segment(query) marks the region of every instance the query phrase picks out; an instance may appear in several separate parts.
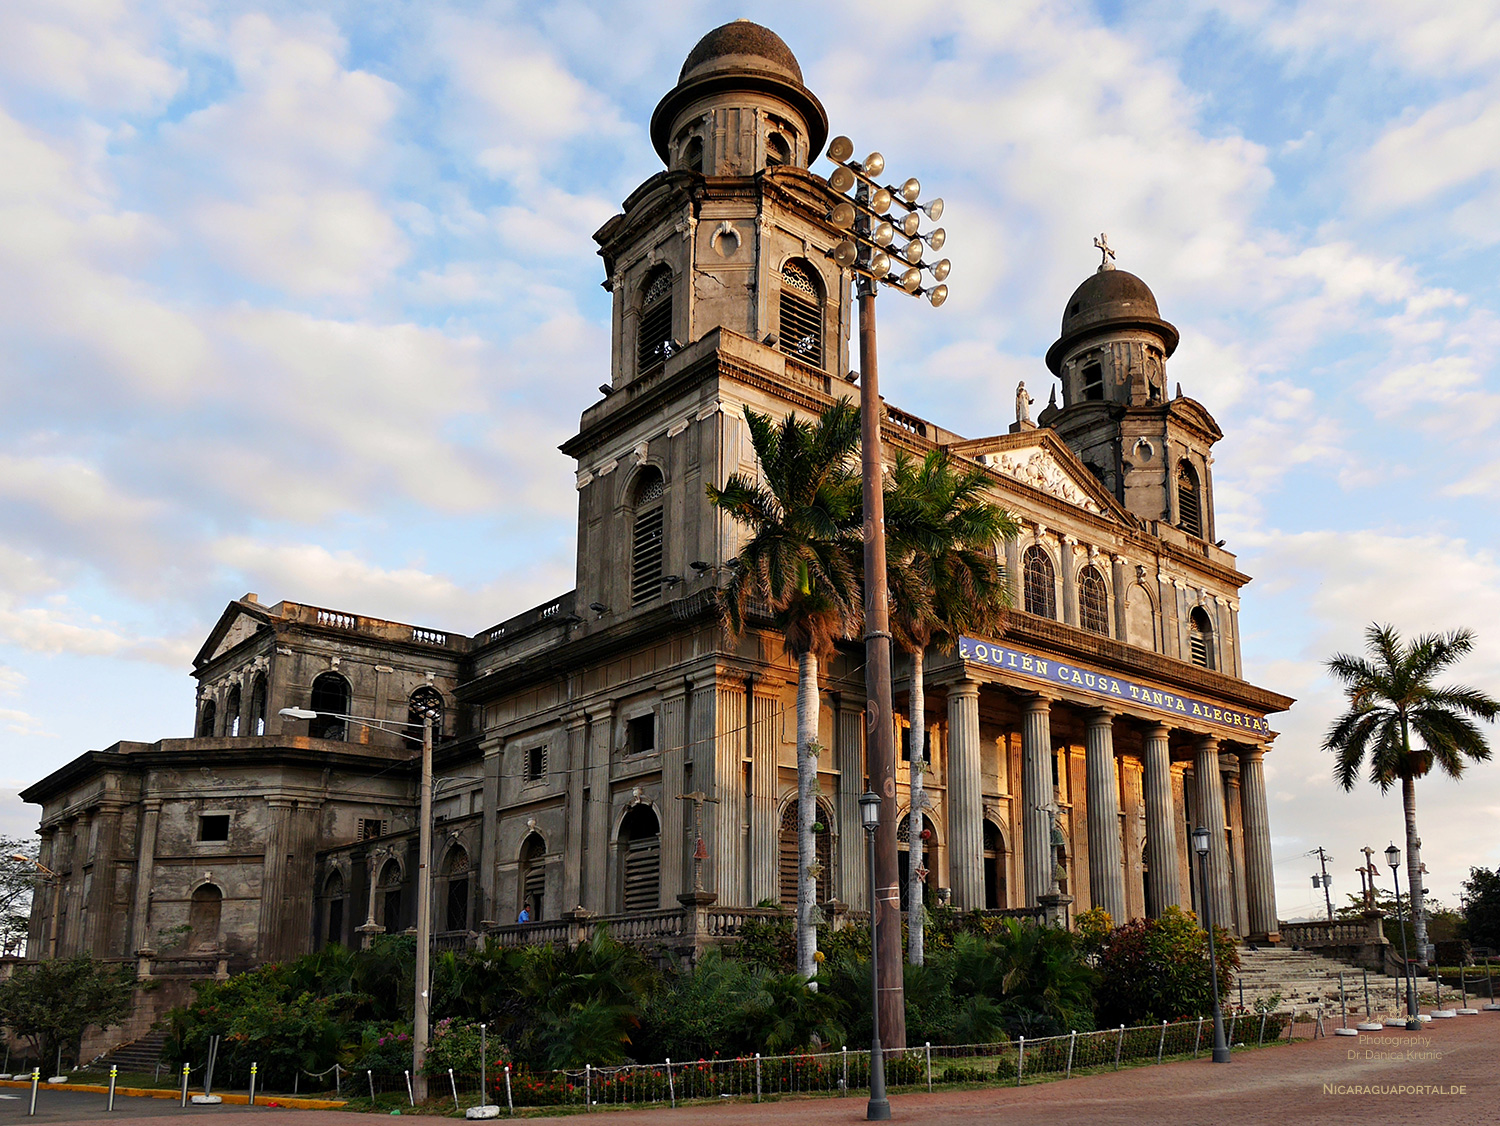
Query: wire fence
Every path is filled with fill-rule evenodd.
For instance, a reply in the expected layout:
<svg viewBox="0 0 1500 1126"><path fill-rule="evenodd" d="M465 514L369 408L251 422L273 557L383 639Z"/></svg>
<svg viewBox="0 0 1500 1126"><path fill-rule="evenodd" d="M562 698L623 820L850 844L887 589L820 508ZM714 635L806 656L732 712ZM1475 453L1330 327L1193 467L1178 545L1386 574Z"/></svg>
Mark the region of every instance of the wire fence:
<svg viewBox="0 0 1500 1126"><path fill-rule="evenodd" d="M493 1072L453 1072L428 1079L427 1103L438 1111L447 1103L457 1111L483 1102L510 1113L538 1107L568 1106L595 1109L654 1106L721 1100L759 1101L789 1095L843 1095L869 1088L871 1051L842 1048L836 1051L729 1057L570 1069L537 1070L497 1063ZM892 1091L930 1090L964 1084L1019 1085L1103 1069L1155 1064L1209 1054L1213 1041L1212 1021L1206 1018L982 1044L926 1045L885 1051L886 1085ZM1278 1012L1225 1014L1226 1039L1234 1051L1326 1034L1323 1012ZM413 1104L419 1095L408 1087L407 1073L369 1071L344 1075L344 1093L381 1109Z"/></svg>

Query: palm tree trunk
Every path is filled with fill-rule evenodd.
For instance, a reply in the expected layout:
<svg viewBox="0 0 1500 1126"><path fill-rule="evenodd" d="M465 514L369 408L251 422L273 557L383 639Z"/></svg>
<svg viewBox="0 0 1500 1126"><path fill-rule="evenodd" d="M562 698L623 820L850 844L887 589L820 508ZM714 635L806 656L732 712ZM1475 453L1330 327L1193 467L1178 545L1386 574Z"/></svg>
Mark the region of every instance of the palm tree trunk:
<svg viewBox="0 0 1500 1126"><path fill-rule="evenodd" d="M819 708L818 658L815 653L806 652L800 655L797 709L798 819L798 875L796 953L797 972L808 979L816 973L817 930L816 921L816 851L813 825L817 817L817 743Z"/></svg>
<svg viewBox="0 0 1500 1126"><path fill-rule="evenodd" d="M921 834L924 824L925 792L923 785L925 762L925 725L924 652L919 648L912 652L909 711L910 731L910 785L908 895L908 959L911 964L922 965L924 960L923 894L924 886L920 873L924 858L924 844Z"/></svg>
<svg viewBox="0 0 1500 1126"><path fill-rule="evenodd" d="M1423 899L1423 876L1421 870L1420 848L1421 842L1417 834L1415 778L1408 776L1402 778L1402 793L1405 818L1409 889L1409 902L1415 934L1416 960L1421 967L1427 966L1427 929Z"/></svg>

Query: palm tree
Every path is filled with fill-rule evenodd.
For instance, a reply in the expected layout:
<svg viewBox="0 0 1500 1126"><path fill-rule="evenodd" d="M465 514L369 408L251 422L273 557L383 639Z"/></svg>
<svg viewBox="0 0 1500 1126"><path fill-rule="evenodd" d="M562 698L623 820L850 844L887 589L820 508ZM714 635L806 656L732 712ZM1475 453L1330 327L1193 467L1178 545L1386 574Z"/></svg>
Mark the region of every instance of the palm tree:
<svg viewBox="0 0 1500 1126"><path fill-rule="evenodd" d="M1415 782L1437 765L1451 778L1461 777L1468 759L1482 762L1491 756L1484 734L1469 716L1492 721L1500 711L1500 701L1468 686L1433 687L1432 679L1472 650L1473 634L1466 629L1446 634L1425 634L1405 646L1393 627L1371 624L1365 632L1371 659L1339 653L1327 661L1327 668L1343 684L1350 706L1325 736L1323 748L1338 754L1334 777L1346 791L1352 789L1368 752L1370 780L1386 792L1399 778L1404 806L1409 889L1419 963L1426 966L1427 932L1423 907L1420 844L1416 826ZM1413 747L1412 733L1419 738L1421 746Z"/></svg>
<svg viewBox="0 0 1500 1126"><path fill-rule="evenodd" d="M736 636L743 630L746 607L754 600L764 604L798 667L797 717L798 827L797 969L806 979L814 976L817 944L816 879L818 875L813 828L816 816L820 660L832 656L837 640L851 635L861 623L861 480L853 455L859 440L859 414L846 399L827 407L815 424L790 414L779 423L746 407L744 414L765 483L731 474L723 488L707 487L710 501L746 527L750 534L731 566L721 600L727 629Z"/></svg>
<svg viewBox="0 0 1500 1126"><path fill-rule="evenodd" d="M987 499L988 472L977 465L963 471L954 465L946 451L934 450L919 462L900 451L884 488L888 545L888 579L893 637L911 655L910 722L910 816L908 959L919 966L924 956L922 884L925 748L924 663L928 648L951 651L961 633L998 634L1010 599L1006 577L994 551L995 542L1019 534L1015 519Z"/></svg>

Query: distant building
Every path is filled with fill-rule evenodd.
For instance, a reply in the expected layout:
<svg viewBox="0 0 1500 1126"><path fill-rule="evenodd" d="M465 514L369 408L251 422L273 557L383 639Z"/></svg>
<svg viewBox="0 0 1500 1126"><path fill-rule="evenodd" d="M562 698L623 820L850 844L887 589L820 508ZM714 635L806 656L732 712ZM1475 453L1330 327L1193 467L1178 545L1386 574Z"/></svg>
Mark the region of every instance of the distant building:
<svg viewBox="0 0 1500 1126"><path fill-rule="evenodd" d="M827 139L827 117L784 42L743 20L712 31L693 50L651 120L650 137L667 167L643 183L596 235L614 305L612 375L563 451L575 461L579 506L576 589L470 637L248 595L230 604L194 662L199 685L194 737L90 751L23 792L41 807L42 862L59 875L35 902L29 952L140 959L142 972L186 979L410 927L414 917L417 728L405 727L425 699L441 706L433 855L437 941L456 945L489 930L509 942L557 938L601 915L631 940L679 944L732 931L756 904L795 898L795 669L766 623L728 640L716 620L713 592L740 532L706 501L704 485L757 470L742 411L813 414L854 389L849 382L850 276L828 258L830 188L807 168ZM1277 928L1262 759L1273 736L1265 719L1292 701L1242 679L1238 610L1245 576L1215 536L1212 448L1222 432L1200 403L1167 390L1167 365L1179 340L1145 283L1107 262L1072 293L1046 364L1062 394L1032 421L1024 408L1007 434L970 439L892 407L883 423L889 451L941 448L990 470L993 498L1024 521L1025 534L1002 549L1018 608L1003 639L967 639L957 655L932 660L927 681L931 799L923 828L932 890L962 909L1025 908L1057 886L1076 911L1103 904L1119 919L1196 901L1187 833L1198 822L1216 831L1209 865L1217 917L1242 936L1274 938ZM820 725L820 901L865 907L857 796L865 789L862 648L852 641L825 670ZM717 897L711 921L678 902L694 881L693 791L704 792L702 886ZM283 706L373 718L374 722L284 720Z"/></svg>

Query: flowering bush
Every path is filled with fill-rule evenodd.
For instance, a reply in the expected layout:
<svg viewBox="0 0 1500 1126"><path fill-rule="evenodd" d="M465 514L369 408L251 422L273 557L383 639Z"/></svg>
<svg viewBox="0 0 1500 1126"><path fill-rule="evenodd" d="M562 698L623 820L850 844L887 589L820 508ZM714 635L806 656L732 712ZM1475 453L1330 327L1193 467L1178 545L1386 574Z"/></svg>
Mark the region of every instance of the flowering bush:
<svg viewBox="0 0 1500 1126"><path fill-rule="evenodd" d="M1213 994L1207 937L1194 915L1174 906L1167 909L1159 919L1137 919L1111 930L1100 946L1098 958L1101 981L1097 991L1098 1022L1104 1026L1178 1020L1202 1016L1211 1011ZM1234 940L1223 928L1215 927L1219 979L1217 988L1221 999L1227 997L1240 960Z"/></svg>

